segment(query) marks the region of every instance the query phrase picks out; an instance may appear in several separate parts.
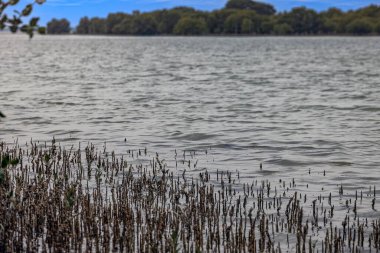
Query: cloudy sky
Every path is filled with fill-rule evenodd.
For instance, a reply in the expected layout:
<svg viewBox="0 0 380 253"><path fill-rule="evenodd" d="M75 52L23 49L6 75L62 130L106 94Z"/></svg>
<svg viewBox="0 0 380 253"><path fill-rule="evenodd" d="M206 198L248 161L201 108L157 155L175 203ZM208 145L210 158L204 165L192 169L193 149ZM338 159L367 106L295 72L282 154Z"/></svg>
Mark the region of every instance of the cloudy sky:
<svg viewBox="0 0 380 253"><path fill-rule="evenodd" d="M70 20L72 27L76 25L81 17L86 16L92 17L95 16L105 17L108 13L121 11L124 12L132 12L133 10L148 11L156 9L169 8L176 6L189 6L204 10L212 10L222 8L225 4L227 0L47 0L46 4L36 7L33 14L41 17L41 24L45 23L54 17L59 18L66 18ZM289 10L294 7L300 6L304 6L318 10L323 10L334 6L346 10L359 8L371 4L380 4L380 0L260 0L274 5L278 11ZM33 0L24 0L20 4L29 2Z"/></svg>

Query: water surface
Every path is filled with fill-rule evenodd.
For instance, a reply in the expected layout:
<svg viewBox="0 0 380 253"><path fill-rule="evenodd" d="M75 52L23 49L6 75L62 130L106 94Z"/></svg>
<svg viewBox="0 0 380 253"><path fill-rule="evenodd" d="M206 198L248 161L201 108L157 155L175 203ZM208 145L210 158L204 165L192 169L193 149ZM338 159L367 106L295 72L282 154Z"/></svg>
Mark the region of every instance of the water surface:
<svg viewBox="0 0 380 253"><path fill-rule="evenodd" d="M0 139L7 141L49 140L54 136L61 143L73 144L90 141L100 145L104 143L121 154L128 149L146 147L150 150L171 157L175 150L202 150L211 148L210 154L198 165L227 169L239 169L248 180L256 175L299 177L306 174L310 168L317 173L328 172L329 178L320 178L321 184L335 186L341 183L354 187L374 184L380 180L380 59L380 38L331 37L285 38L278 37L242 38L210 37L203 38L153 37L109 37L53 36L37 37L30 41L25 37L0 34L0 108L8 117L0 120ZM264 164L263 172L259 170L260 162Z"/></svg>

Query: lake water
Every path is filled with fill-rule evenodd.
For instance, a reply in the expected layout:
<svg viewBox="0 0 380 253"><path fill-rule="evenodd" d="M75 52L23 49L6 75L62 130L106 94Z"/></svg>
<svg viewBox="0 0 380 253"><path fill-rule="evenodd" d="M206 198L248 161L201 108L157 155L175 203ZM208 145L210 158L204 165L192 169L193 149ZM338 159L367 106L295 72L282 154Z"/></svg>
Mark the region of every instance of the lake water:
<svg viewBox="0 0 380 253"><path fill-rule="evenodd" d="M191 38L163 37L109 37L53 36L37 37L30 41L26 36L15 36L0 34L0 109L8 117L0 120L0 139L7 142L35 140L50 140L53 136L64 145L90 141L98 145L107 142L107 146L122 153L131 148L147 148L170 158L175 150L209 150L210 155L201 160L200 166L236 170L247 178L259 175L300 177L307 174L309 168L319 176L325 169L330 177L320 179L322 185L334 187L342 183L354 188L378 183L380 177L380 38L322 37L289 38L283 37L238 38L218 37ZM306 182L313 182L315 178L302 178ZM259 163L263 163L263 171L259 170Z"/></svg>

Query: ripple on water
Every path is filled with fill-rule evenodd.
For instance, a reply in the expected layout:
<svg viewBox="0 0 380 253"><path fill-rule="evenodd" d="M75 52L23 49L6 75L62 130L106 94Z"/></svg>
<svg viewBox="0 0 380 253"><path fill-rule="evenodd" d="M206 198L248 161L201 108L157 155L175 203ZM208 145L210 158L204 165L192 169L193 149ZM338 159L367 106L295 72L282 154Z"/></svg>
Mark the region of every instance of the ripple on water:
<svg viewBox="0 0 380 253"><path fill-rule="evenodd" d="M0 49L4 54L0 61L1 66L9 66L0 69L0 110L8 116L0 121L0 139L8 141L18 137L27 139L39 137L45 140L57 135L66 143L73 143L85 139L101 143L108 141L122 152L128 147L146 146L160 153L169 153L175 149L180 150L196 147L211 147L214 155L207 160L225 168L240 168L248 178L256 173L258 168L252 169L252 164L266 163L263 172L270 176L283 172L292 177L297 177L310 167L328 171L338 179L347 171L354 185L366 184L369 172L379 179L380 121L378 104L380 64L376 57L380 54L379 38L232 38L118 38L76 37L72 39L64 37L35 37L32 48L25 37L2 35L0 39ZM334 185L334 177L317 179ZM19 67L17 73L8 72L9 67ZM27 66L21 66L19 62L28 62Z"/></svg>

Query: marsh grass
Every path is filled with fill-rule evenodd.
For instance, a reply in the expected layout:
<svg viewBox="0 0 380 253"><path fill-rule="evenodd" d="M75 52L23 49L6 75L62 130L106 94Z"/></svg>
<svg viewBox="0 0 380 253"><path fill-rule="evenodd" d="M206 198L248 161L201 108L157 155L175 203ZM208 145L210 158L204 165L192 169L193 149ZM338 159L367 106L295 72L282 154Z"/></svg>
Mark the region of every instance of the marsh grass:
<svg viewBox="0 0 380 253"><path fill-rule="evenodd" d="M4 143L0 143L0 158L2 166L0 173L0 252L323 252L378 252L380 248L380 219L376 215L359 218L370 207L376 213L376 188L370 189L365 197L362 192L353 194L346 193L343 185L336 186L336 192L311 193L306 190L311 185L298 186L296 180L285 178L275 181L254 179L249 183L241 181L239 172L218 170L211 173L202 168L197 176L187 176L186 171L196 170L198 165L197 151L184 151L180 161L175 150L175 167L171 169L157 153L152 155L145 149L129 150L125 156L118 156L114 153L96 149L94 145L88 144L85 149L59 146L54 139L50 144L29 143L22 147L17 143L9 146ZM144 158L148 163L133 163L134 159ZM183 169L178 169L178 164L183 164ZM261 163L257 170L263 170ZM313 173L309 170L308 175L312 177Z"/></svg>

